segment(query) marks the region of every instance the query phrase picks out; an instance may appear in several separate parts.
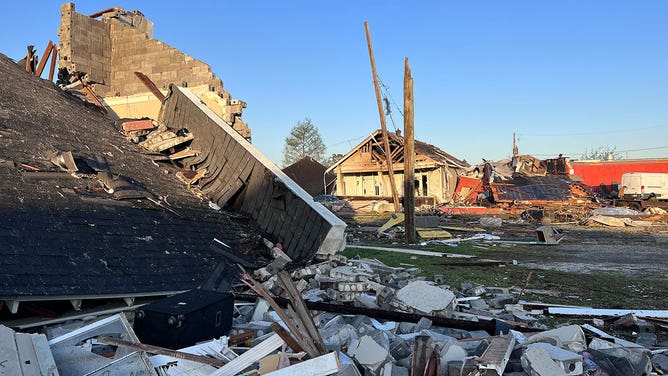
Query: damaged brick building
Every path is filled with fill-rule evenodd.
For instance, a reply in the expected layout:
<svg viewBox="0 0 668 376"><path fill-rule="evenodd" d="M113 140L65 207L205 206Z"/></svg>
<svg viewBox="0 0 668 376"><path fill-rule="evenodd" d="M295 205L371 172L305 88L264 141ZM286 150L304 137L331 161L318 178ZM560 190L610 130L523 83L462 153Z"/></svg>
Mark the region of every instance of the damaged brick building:
<svg viewBox="0 0 668 376"><path fill-rule="evenodd" d="M167 93L168 85L172 83L189 88L213 111L245 138L250 139L251 131L241 118L245 102L234 98L224 89L222 80L213 73L209 65L153 38L153 23L138 11L129 11L116 7L87 16L76 12L74 3L64 3L61 10L61 23L58 31L59 39L59 81L73 86L88 85L102 100L103 104L118 118L150 117L157 120L160 107L160 102L141 78L145 75L163 95Z"/></svg>

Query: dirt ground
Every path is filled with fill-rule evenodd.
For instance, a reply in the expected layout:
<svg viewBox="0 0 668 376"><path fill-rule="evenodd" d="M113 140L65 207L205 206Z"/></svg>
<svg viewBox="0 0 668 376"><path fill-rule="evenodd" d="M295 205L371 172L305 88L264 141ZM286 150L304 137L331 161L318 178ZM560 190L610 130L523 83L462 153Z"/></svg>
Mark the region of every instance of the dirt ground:
<svg viewBox="0 0 668 376"><path fill-rule="evenodd" d="M440 245L419 248L478 256L470 261L487 259L503 262L503 267L468 265L460 259L446 259L442 261L411 259L409 255L398 256L379 252L351 250L346 255L353 257L357 255L376 258L394 266L411 263L422 268L429 279L435 274L445 275L448 284L456 287L465 282L490 286L524 286L529 272L534 273L528 289L548 291L549 295L535 295L526 298L560 304L584 305L600 308L629 308L662 309L668 308L666 275L668 270L668 223L664 221L653 222L652 227L635 227L613 228L558 224L553 225L563 231L563 238L559 244L550 246L522 244L537 241L536 230L540 223L505 219L500 227L484 228L486 233L499 236L503 242L464 242L455 247ZM382 225L388 218L366 218L363 222L357 221L348 224L355 240L348 245L354 248L356 244L408 247L399 236L395 239L379 238L372 233L353 230ZM450 218L440 223L445 226L460 227L482 227L476 219ZM466 237L474 233L451 231L455 236Z"/></svg>
<svg viewBox="0 0 668 376"><path fill-rule="evenodd" d="M595 228L579 226L555 226L563 229L564 237L558 246L515 246L519 252L514 254L528 267L580 273L593 273L598 271L613 272L620 272L630 276L646 276L650 274L665 275L668 271L668 225L657 224L651 228ZM491 232L499 234L503 240L512 236L505 236L503 227L496 231ZM526 232L523 237L527 240L533 240L534 234ZM527 228L536 227L528 224L521 227Z"/></svg>

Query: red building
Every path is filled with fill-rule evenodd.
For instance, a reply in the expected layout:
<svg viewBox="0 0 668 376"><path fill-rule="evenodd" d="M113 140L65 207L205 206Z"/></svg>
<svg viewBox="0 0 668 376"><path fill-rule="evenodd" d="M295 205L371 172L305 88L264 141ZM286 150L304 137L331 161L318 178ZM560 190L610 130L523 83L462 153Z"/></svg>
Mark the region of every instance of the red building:
<svg viewBox="0 0 668 376"><path fill-rule="evenodd" d="M624 173L635 172L668 173L668 158L661 158L657 159L636 159L601 161L570 161L571 170L570 175L572 179L577 180L597 191L602 183L610 190L613 183L621 183L621 178Z"/></svg>

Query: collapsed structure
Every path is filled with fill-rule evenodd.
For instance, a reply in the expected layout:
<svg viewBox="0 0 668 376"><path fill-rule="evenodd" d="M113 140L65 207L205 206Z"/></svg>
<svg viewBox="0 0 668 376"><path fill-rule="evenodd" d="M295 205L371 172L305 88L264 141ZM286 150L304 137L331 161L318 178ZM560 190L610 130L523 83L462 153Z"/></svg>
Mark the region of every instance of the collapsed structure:
<svg viewBox="0 0 668 376"><path fill-rule="evenodd" d="M113 8L88 17L75 12L73 3L62 6L59 76L63 91L27 72L4 56L0 60L0 78L10 86L0 94L1 120L0 174L7 183L0 187L6 230L2 232L0 300L12 314L29 314L32 301L69 301L76 311L86 307L90 299L123 299L128 306L140 297L168 295L199 287L224 291L239 271L235 265L245 258L249 264L276 245L295 263L305 263L317 253L331 254L344 247L344 223L321 205L250 144L250 131L240 118L244 102L233 100L207 65L151 38L152 24L139 13ZM86 92L89 100L115 119L116 130L108 116L74 98L81 92ZM124 55L131 49L133 58Z"/></svg>
<svg viewBox="0 0 668 376"><path fill-rule="evenodd" d="M382 146L383 140L383 134L382 130L377 130L353 148L326 171L336 173L335 191L337 195L354 199L379 199L391 197L391 183L387 173L387 164ZM435 146L416 140L415 145L415 196L417 202L434 205L449 202L452 198L457 182L457 178L470 165L465 161L460 160ZM392 167L395 172L395 182L398 192L403 192L403 175L404 147L403 138L399 135L391 132L386 134L390 145L390 158ZM331 187L328 191L334 191Z"/></svg>
<svg viewBox="0 0 668 376"><path fill-rule="evenodd" d="M58 31L59 39L59 82L75 87L89 86L116 118L135 118L146 117L157 119L161 103L152 93L156 90L163 94L167 94L168 86L173 83L190 89L215 113L247 139L251 139L251 131L241 118L245 102L234 98L224 89L222 80L216 77L209 65L153 38L153 23L138 11L129 11L116 7L88 16L76 12L74 3L64 3L61 10L61 23Z"/></svg>

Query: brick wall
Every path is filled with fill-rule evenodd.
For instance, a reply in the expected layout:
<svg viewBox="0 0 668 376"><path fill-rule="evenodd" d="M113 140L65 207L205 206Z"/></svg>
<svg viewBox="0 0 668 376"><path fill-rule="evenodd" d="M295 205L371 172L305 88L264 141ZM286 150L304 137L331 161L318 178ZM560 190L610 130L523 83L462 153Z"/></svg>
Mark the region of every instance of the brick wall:
<svg viewBox="0 0 668 376"><path fill-rule="evenodd" d="M140 30L114 19L109 19L112 51L111 59L112 73L111 84L106 95L117 95L124 96L146 92L146 87L135 77L134 72L139 71L145 74L155 83L158 88L166 90L171 82L181 86L197 86L204 85L208 86L210 91L216 92L225 99L229 99L229 95L223 88L222 81L213 74L209 65L194 58L158 40L152 39Z"/></svg>
<svg viewBox="0 0 668 376"><path fill-rule="evenodd" d="M79 72L88 73L88 80L102 84L108 84L111 78L112 50L109 25L75 12L73 3L64 3L61 8L61 24L57 32L60 37L59 50L59 67L66 67L70 73Z"/></svg>
<svg viewBox="0 0 668 376"><path fill-rule="evenodd" d="M127 12L120 8L105 14L98 20L75 12L74 3L67 3L62 6L60 27L58 31L60 53L59 68L65 67L70 74L85 73L95 92L102 97L130 96L149 92L148 88L133 73L138 70L148 76L160 90L167 90L170 83L191 88L221 117L244 137L250 140L250 128L240 119L246 103L232 99L231 95L223 88L223 83L211 70L210 66L158 40L152 38L153 24L138 11Z"/></svg>

